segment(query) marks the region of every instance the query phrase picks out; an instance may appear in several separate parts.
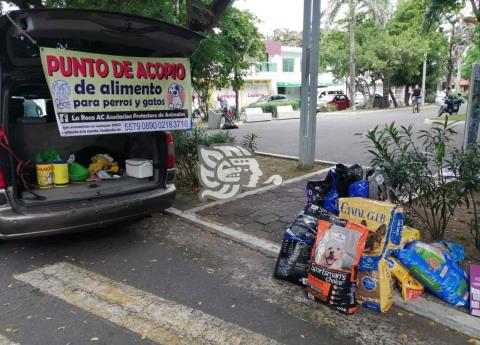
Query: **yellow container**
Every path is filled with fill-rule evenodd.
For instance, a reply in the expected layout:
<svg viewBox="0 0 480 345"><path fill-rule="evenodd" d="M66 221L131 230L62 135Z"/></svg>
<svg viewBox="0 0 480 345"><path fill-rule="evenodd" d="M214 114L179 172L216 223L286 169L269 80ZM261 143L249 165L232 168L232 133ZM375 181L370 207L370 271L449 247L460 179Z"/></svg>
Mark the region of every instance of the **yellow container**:
<svg viewBox="0 0 480 345"><path fill-rule="evenodd" d="M37 163L36 166L37 180L39 187L39 188L44 189L53 187L53 165L50 163Z"/></svg>
<svg viewBox="0 0 480 345"><path fill-rule="evenodd" d="M54 186L57 187L63 187L68 186L69 182L69 176L68 163L64 162L56 162L54 163L53 164L53 178Z"/></svg>

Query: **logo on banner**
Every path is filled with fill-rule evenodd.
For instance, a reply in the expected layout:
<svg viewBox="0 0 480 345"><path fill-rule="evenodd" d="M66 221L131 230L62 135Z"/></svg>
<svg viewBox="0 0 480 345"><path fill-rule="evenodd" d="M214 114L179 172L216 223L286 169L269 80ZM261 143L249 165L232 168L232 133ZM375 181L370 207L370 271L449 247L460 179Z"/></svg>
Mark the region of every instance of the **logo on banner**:
<svg viewBox="0 0 480 345"><path fill-rule="evenodd" d="M199 164L199 178L200 182L203 187L199 194L200 199L204 200L209 198L219 200L227 199L235 196L244 188L255 188L260 182L263 186L272 184L277 186L282 183L282 177L279 175L273 175L266 179L261 179L264 175L253 153L249 150L240 146L220 145L209 146L211 147L198 146Z"/></svg>
<svg viewBox="0 0 480 345"><path fill-rule="evenodd" d="M167 102L170 109L182 109L183 107L185 96L183 89L181 85L177 83L172 83L174 84L171 84L168 90Z"/></svg>
<svg viewBox="0 0 480 345"><path fill-rule="evenodd" d="M64 80L55 80L52 85L52 89L54 94L54 101L57 108L62 110L67 109L71 109L71 103L70 98L71 90L69 84Z"/></svg>

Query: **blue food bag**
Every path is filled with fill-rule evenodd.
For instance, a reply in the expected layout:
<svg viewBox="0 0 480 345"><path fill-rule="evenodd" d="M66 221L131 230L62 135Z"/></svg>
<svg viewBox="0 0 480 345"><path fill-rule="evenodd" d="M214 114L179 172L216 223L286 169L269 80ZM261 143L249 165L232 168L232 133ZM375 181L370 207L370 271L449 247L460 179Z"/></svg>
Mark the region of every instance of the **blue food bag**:
<svg viewBox="0 0 480 345"><path fill-rule="evenodd" d="M406 245L403 250L392 250L393 254L410 272L419 281L432 293L446 302L454 306L461 306L468 307L469 303L469 288L468 277L461 267L457 263L458 258L454 255L441 243L436 243L428 244L418 241Z"/></svg>
<svg viewBox="0 0 480 345"><path fill-rule="evenodd" d="M323 208L329 212L333 213L333 214L337 215L339 214L338 203L339 196L337 190L336 185L334 182L329 192L327 194L323 203ZM331 168L333 169L330 169L329 174L331 177L333 181L335 181L336 173L336 172L335 168Z"/></svg>
<svg viewBox="0 0 480 345"><path fill-rule="evenodd" d="M348 191L349 195L349 197L359 197L368 198L369 196L369 185L367 180L360 180L349 185Z"/></svg>

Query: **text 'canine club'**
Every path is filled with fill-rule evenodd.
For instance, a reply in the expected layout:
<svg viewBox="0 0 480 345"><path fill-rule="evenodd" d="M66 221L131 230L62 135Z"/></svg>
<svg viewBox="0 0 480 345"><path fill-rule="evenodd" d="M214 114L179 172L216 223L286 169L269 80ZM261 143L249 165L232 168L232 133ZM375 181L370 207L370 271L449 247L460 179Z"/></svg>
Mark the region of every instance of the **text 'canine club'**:
<svg viewBox="0 0 480 345"><path fill-rule="evenodd" d="M380 213L373 210L368 211L365 209L357 207L351 207L346 200L344 202L340 204L340 212L345 213L354 217L365 218L374 222L380 223L384 223L387 217L384 213ZM366 215L366 217L363 216Z"/></svg>

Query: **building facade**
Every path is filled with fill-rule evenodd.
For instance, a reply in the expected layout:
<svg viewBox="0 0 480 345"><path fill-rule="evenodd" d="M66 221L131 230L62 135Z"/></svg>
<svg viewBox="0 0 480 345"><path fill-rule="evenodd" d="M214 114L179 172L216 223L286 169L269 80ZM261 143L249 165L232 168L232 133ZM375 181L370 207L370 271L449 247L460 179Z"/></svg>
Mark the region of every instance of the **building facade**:
<svg viewBox="0 0 480 345"><path fill-rule="evenodd" d="M261 97L274 94L284 94L293 100L300 100L302 61L302 48L296 47L282 46L279 42L266 42L266 58L264 62L254 63L245 80L245 84L239 95L239 102L242 107L254 102ZM330 89L337 89L345 92L345 85L342 83L335 83L332 73L319 73L318 80L319 90ZM231 88L214 91L215 96L221 95L226 98L230 105L235 105L235 94Z"/></svg>

